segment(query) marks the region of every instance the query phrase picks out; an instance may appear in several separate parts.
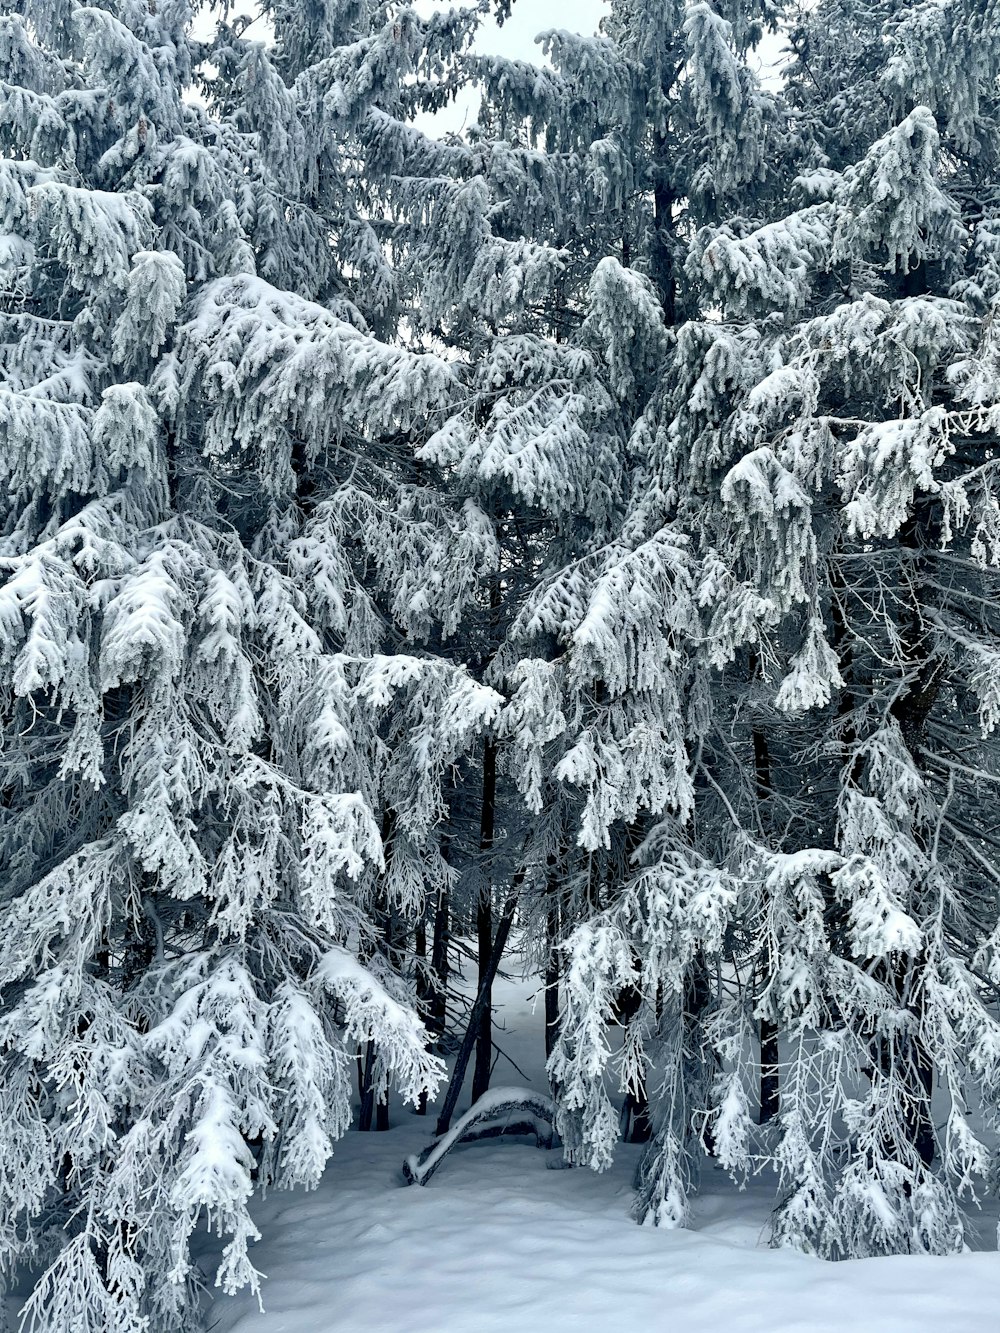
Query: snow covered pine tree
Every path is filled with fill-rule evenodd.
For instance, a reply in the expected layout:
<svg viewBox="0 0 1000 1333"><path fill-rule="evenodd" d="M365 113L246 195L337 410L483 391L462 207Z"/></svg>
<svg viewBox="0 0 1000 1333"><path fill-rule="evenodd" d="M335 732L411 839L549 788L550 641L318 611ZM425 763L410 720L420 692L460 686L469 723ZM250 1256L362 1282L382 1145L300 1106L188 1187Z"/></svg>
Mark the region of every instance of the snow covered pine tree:
<svg viewBox="0 0 1000 1333"><path fill-rule="evenodd" d="M609 1164L620 1125L606 1088L609 1023L626 1024L617 1072L637 1112L637 1131L649 1133L643 1107L651 1078L657 1128L641 1179L639 1212L665 1222L681 1220L697 1156L691 1121L709 1108L705 1061L712 972L728 948L736 888L714 791L713 716L720 687L704 643L701 605L706 595L698 496L690 480L671 486L660 459L678 409L699 396L684 374L686 350L704 345L695 291L682 266L692 227L735 212L758 213L780 194L781 178L763 164L782 161L787 132L775 99L761 89L742 56L760 35L760 6L734 5L725 20L707 5L613 4L602 37L546 34L551 70L490 58L475 64L486 89L481 127L495 172L493 218L535 219L560 252L559 282L536 316L535 336L507 378L490 418L503 426L447 442L458 478L481 485L503 468L536 535L556 521L534 558L539 575L513 616L491 678L513 694L500 722L504 759L536 819L525 911L560 1014L550 1026L551 1074L567 1156L600 1168ZM673 447L683 456L687 442L680 426Z"/></svg>
<svg viewBox="0 0 1000 1333"><path fill-rule="evenodd" d="M267 4L274 42L251 43L240 19L198 44L185 5L27 3L3 20L0 464L7 484L0 550L0 910L0 1250L4 1282L31 1270L30 1330L193 1329L201 1296L187 1241L201 1214L226 1238L216 1282L255 1287L248 1202L257 1185L314 1184L349 1117L357 1051L367 1120L390 1077L413 1098L440 1079L405 971L406 939L455 880L440 842L448 800L467 815L466 881L478 892L481 957L498 950L516 907L550 983L547 1032L560 1129L570 1159L606 1166L619 1128L605 1085L611 1023L625 1024L617 1071L650 1135L636 1198L640 1218L677 1224L706 1146L735 1174L771 1161L781 1174L775 1239L834 1256L961 1246L961 1197L995 1174L995 1143L972 1127L1000 1105L998 837L981 813L1000 776L997 594L1000 221L995 185L1000 11L980 0L859 6L828 0L785 19L794 53L781 92L765 92L746 58L780 5L615 0L601 37L549 34L550 69L466 54L479 12L420 19L402 3ZM428 140L407 121L475 76L484 82L482 121L465 142ZM482 885L508 882L498 930Z"/></svg>
<svg viewBox="0 0 1000 1333"><path fill-rule="evenodd" d="M391 943L422 913L424 894L446 875L437 841L444 773L496 715L500 696L421 643L451 635L497 557L492 533L473 504L455 511L419 481L412 455L427 421L452 413L463 389L455 360L403 349L395 333L410 292L378 236L382 183L411 163L411 192L448 151L403 124L413 110L446 96L477 13L420 20L408 8L359 2L264 7L276 40L265 49L223 22L211 43L193 41L187 4L29 2L0 19L2 248L0 460L5 490L0 548L0 911L0 1277L37 1276L25 1308L27 1329L100 1333L197 1327L201 1284L188 1241L201 1216L226 1240L215 1281L227 1291L259 1282L246 1248L256 1233L246 1205L256 1187L315 1184L351 1113L352 1068L360 1044L369 1107L391 1081L413 1099L441 1078Z"/></svg>
<svg viewBox="0 0 1000 1333"><path fill-rule="evenodd" d="M733 604L755 607L731 643L749 646L759 673L753 742L760 823L745 841L744 884L733 920L752 923L755 1013L779 1027L784 1055L777 1121L761 1144L777 1161L782 1199L774 1237L832 1256L959 1249L970 1225L959 1204L993 1181L1000 1036L996 1013L997 845L982 799L1000 777L995 740L996 446L1000 385L994 353L995 191L987 187L1000 144L995 84L1000 60L1000 10L980 5L816 5L793 30L787 99L795 114L798 211L703 230L696 236L686 267L706 306L722 311L721 337L737 336L748 348L716 409L721 472L705 535L725 557L712 610L724 620ZM732 1023L721 1030L737 1065L749 1052L733 1053Z"/></svg>
<svg viewBox="0 0 1000 1333"><path fill-rule="evenodd" d="M627 1020L618 1069L623 1090L651 1092L654 1133L639 1179L638 1216L669 1224L680 1222L703 1144L736 1174L771 1161L781 1176L775 1239L834 1256L960 1248L967 1224L959 1203L993 1179L997 1100L997 833L982 820L983 797L1000 778L996 741L997 400L997 97L1000 15L995 4L820 4L784 20L794 50L781 92L764 92L743 58L781 8L751 3L667 5L620 0L597 39L548 34L552 71L494 59L478 63L487 91L483 125L511 142L510 171L498 186L520 219L524 174L565 259L558 327L551 307L547 356L586 355L588 382L605 387L607 517L594 526L571 497L539 576L496 660L514 694L500 722L512 771L550 838L547 859L564 944L560 1034L549 1066L568 1155L602 1168L612 1155L618 1121L606 1092L610 1022ZM539 443L561 437L532 427L507 448L507 474L530 478ZM563 501L583 448L538 470ZM460 475L482 474L482 437L454 456ZM561 438L575 418L562 406Z"/></svg>

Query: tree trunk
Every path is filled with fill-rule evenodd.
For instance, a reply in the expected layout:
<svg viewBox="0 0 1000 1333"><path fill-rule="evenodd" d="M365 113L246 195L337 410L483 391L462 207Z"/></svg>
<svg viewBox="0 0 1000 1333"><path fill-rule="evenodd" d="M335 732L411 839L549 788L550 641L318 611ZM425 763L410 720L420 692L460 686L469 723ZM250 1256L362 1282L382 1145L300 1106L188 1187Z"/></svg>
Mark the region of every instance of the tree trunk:
<svg viewBox="0 0 1000 1333"><path fill-rule="evenodd" d="M559 1035L560 1015L559 990L560 972L560 958L558 949L559 927L559 909L557 880L553 874L548 882L548 908L546 920L547 950L544 999L545 1019L545 1046L546 1060L550 1059Z"/></svg>
<svg viewBox="0 0 1000 1333"><path fill-rule="evenodd" d="M414 930L414 952L416 963L416 995L418 1012L430 1032L429 1021L429 1003L431 987L427 971L427 932L425 919L422 915ZM427 1090L423 1089L419 1094L417 1106L417 1114L426 1116L428 1100Z"/></svg>
<svg viewBox="0 0 1000 1333"><path fill-rule="evenodd" d="M925 630L922 613L921 577L925 569L924 549L937 538L914 512L907 520L899 534L901 548L912 563L908 584L911 595L909 613L903 623L901 636L907 662L918 664L914 678L890 706L890 713L897 721L903 741L918 770L925 739L926 724L941 687L943 662L933 656L931 636ZM935 1139L931 1109L933 1081L933 1062L919 1034L906 1040L895 1059L903 1064L902 1075L910 1095L907 1102L906 1121L910 1140L925 1166L931 1166L935 1152ZM890 983L899 1000L920 1020L923 1010L923 988L912 983L912 972L922 960L914 960L913 969L902 958L892 967Z"/></svg>
<svg viewBox="0 0 1000 1333"><path fill-rule="evenodd" d="M368 1041L361 1076L361 1102L358 1131L367 1132L374 1126L377 1131L386 1131L389 1127L389 1109L387 1100L376 1102L372 1081L375 1053L374 1042ZM402 940L398 938L400 924L398 916L389 906L384 889L380 884L373 906L373 916L378 928L377 951L382 953L395 969L399 970L402 960ZM386 871L390 866L393 853L393 841L396 825L396 811L386 808L383 813L381 828L381 838L385 853Z"/></svg>
<svg viewBox="0 0 1000 1333"><path fill-rule="evenodd" d="M512 891L504 907L484 973L470 1016L466 1032L459 1050L435 1131L439 1137L448 1131L461 1090L472 1051L480 1032L482 1015L489 1010L491 986L499 968L517 905L518 895L517 890L523 877L523 871L518 871Z"/></svg>
<svg viewBox="0 0 1000 1333"><path fill-rule="evenodd" d="M365 1055L361 1079L361 1101L358 1127L360 1132L369 1132L372 1128L374 1105L374 1090L372 1084L372 1078L374 1058L374 1041L368 1041L365 1050Z"/></svg>
<svg viewBox="0 0 1000 1333"><path fill-rule="evenodd" d="M777 1115L779 1108L779 1060L778 1027L772 1020L762 1020L760 1026L760 1056L761 1064L760 1087L760 1124L765 1124Z"/></svg>
<svg viewBox="0 0 1000 1333"><path fill-rule="evenodd" d="M778 1026L772 1019L764 1018L760 1020L759 1038L760 1046L759 1124L766 1124L777 1115L779 1108L779 1063ZM763 730L755 726L752 730L756 798L762 826L765 832L769 832L769 811L772 794L772 764L767 738ZM757 674L759 663L756 653L751 652L750 673L751 679ZM772 960L767 959L767 968L770 973Z"/></svg>
<svg viewBox="0 0 1000 1333"><path fill-rule="evenodd" d="M396 972L401 971L404 958L405 937L401 933L401 922L398 912L393 909L387 909L381 916L383 946L387 959ZM384 1132L390 1128L388 1096L375 1102L375 1131Z"/></svg>
<svg viewBox="0 0 1000 1333"><path fill-rule="evenodd" d="M430 1049L439 1050L447 1019L447 986L449 974L448 956L450 903L448 882L445 878L440 885L433 913L433 929L429 970L427 966L427 917L422 917L415 933L415 950L418 960L418 999L421 1003L420 1013L424 1019L430 1040ZM417 1113L424 1116L427 1112L428 1096L426 1089L419 1094ZM442 854L447 843L442 845Z"/></svg>
<svg viewBox="0 0 1000 1333"><path fill-rule="evenodd" d="M472 1090L474 1102L488 1089L492 1062L492 998L490 964L493 946L491 864L488 855L493 847L495 839L497 752L495 743L489 739L484 745L481 820L479 847L484 878L480 885L477 909L478 988L481 993L485 987L485 1003L480 1012Z"/></svg>
<svg viewBox="0 0 1000 1333"><path fill-rule="evenodd" d="M645 1078L641 1077L635 1090L627 1090L624 1100L620 1120L620 1135L625 1142L639 1143L648 1142L652 1135L652 1124ZM624 1029L635 1016L642 1003L641 991L637 986L627 985L618 992L615 1001L614 1018ZM638 958L634 957L637 972L640 964Z"/></svg>
<svg viewBox="0 0 1000 1333"><path fill-rule="evenodd" d="M703 1021L702 1017L714 998L711 975L700 952L692 962L684 990L683 1003L683 1022L694 1031ZM693 1062L697 1061L698 1068L690 1070L689 1078L692 1086L697 1086L700 1081L707 1094L711 1087L714 1073L718 1071L718 1060L711 1056L700 1043L696 1047L693 1043L688 1048L691 1054L685 1058ZM708 1156L716 1156L716 1140L708 1121L701 1132L701 1140Z"/></svg>
<svg viewBox="0 0 1000 1333"><path fill-rule="evenodd" d="M668 327L674 327L677 322L677 284L674 251L675 242L673 208L675 200L665 178L667 168L665 162L655 168L657 178L654 187L654 216L653 243L651 249L652 273L659 292L663 312L664 324Z"/></svg>
<svg viewBox="0 0 1000 1333"><path fill-rule="evenodd" d="M447 883L443 883L440 888L435 913L431 960L433 991L429 1006L429 1029L439 1041L445 1030L447 1015L447 988L449 977L450 906L449 889Z"/></svg>

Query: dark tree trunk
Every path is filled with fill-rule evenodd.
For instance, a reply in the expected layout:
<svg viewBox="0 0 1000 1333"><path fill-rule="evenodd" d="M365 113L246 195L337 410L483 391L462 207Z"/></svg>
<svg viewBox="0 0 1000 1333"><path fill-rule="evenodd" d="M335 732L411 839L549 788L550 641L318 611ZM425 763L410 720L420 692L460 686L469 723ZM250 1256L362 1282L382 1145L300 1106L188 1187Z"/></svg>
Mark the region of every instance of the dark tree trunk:
<svg viewBox="0 0 1000 1333"><path fill-rule="evenodd" d="M495 840L497 769L497 752L495 743L489 739L484 747L480 838L479 845L484 878L480 885L477 910L478 991L485 991L485 1003L480 1012L476 1043L476 1056L473 1076L472 1095L474 1102L488 1089L492 1062L492 976L490 972L490 962L493 949L491 862L489 855Z"/></svg>
<svg viewBox="0 0 1000 1333"><path fill-rule="evenodd" d="M906 1136L924 1166L929 1167L934 1161L936 1145L931 1109L933 1085L933 1064L923 1042L917 1037L897 1033L890 1037L877 1037L875 1053L881 1073L887 1077L897 1076L904 1083L907 1093L903 1114ZM902 1004L906 1005L909 988L910 959L900 958L879 966L876 973ZM918 1000L906 1006L919 1017L921 1006ZM893 1146L885 1144L886 1155L892 1156Z"/></svg>
<svg viewBox="0 0 1000 1333"><path fill-rule="evenodd" d="M890 706L890 713L898 723L903 741L918 770L925 741L926 725L941 688L943 662L934 656L931 636L926 632L922 611L921 581L926 567L925 548L936 540L937 532L928 531L929 521L914 513L900 529L900 544L904 557L911 565L908 581L912 602L903 623L901 636L907 661L916 666L914 677ZM933 1061L918 1034L901 1041L894 1058L904 1065L901 1073L910 1095L907 1105L906 1118L910 1140L925 1166L931 1165L935 1152L935 1139L931 1109L933 1082ZM923 1010L922 989L912 983L912 973L919 960L911 966L901 958L891 969L890 985L899 999L920 1020Z"/></svg>
<svg viewBox="0 0 1000 1333"><path fill-rule="evenodd" d="M439 888L433 914L433 928L429 971L426 966L427 952L427 918L422 918L415 934L415 949L421 966L418 975L418 998L422 998L421 1012L425 1021L432 1049L439 1050L447 1021L447 990L449 975L449 962L448 958L450 905L448 883L444 879ZM419 1096L417 1112L422 1115L427 1114L428 1096L425 1089Z"/></svg>
<svg viewBox="0 0 1000 1333"><path fill-rule="evenodd" d="M375 1097L372 1081L374 1058L374 1043L370 1040L366 1045L361 1080L361 1101L358 1127L360 1132L370 1132L372 1127Z"/></svg>
<svg viewBox="0 0 1000 1333"><path fill-rule="evenodd" d="M546 919L547 955L544 1002L545 1016L545 1051L547 1061L552 1054L559 1034L560 1016L559 988L560 976L560 958L558 948L559 922L558 884L554 876L549 879L548 892L548 910Z"/></svg>
<svg viewBox="0 0 1000 1333"><path fill-rule="evenodd" d="M759 1123L763 1125L777 1116L779 1108L779 1034L777 1025L772 1019L761 1019L759 1032L760 1052ZM763 832L769 832L772 791L772 766L767 737L761 728L755 726L752 731L756 796ZM760 666L756 653L751 653L750 670L751 677L755 676ZM768 958L766 965L769 975L774 962Z"/></svg>
<svg viewBox="0 0 1000 1333"><path fill-rule="evenodd" d="M429 1028L438 1040L443 1034L446 1026L447 988L449 977L449 965L448 950L450 935L450 906L448 885L444 882L440 889L435 914L431 961L434 988L429 1007Z"/></svg>
<svg viewBox="0 0 1000 1333"><path fill-rule="evenodd" d="M657 168L658 178L654 187L654 228L652 250L652 264L653 276L659 291L665 326L674 327L677 322L677 284L674 251L675 243L673 210L675 199L664 178L666 169L664 165Z"/></svg>
<svg viewBox="0 0 1000 1333"><path fill-rule="evenodd" d="M405 937L403 932L401 919L396 909L389 909L384 912L381 920L385 954L395 972L402 971L405 954ZM384 1099L377 1101L375 1109L375 1128L378 1133L390 1129L388 1095Z"/></svg>
<svg viewBox="0 0 1000 1333"><path fill-rule="evenodd" d="M567 849L561 838L556 851L548 857L548 869L546 885L546 964L544 980L545 1028L545 1045L546 1061L550 1057L558 1040L560 1028L560 995L561 959L559 948L562 910L562 887L565 874Z"/></svg>
<svg viewBox="0 0 1000 1333"><path fill-rule="evenodd" d="M461 1090L469 1061L481 1029L482 1014L489 1010L491 987L499 967L516 910L518 898L517 890L524 873L520 871L515 878L514 888L504 907L493 944L470 1016L466 1032L456 1058L452 1075L435 1130L438 1137L448 1131ZM478 1099L474 1094L473 1101Z"/></svg>
<svg viewBox="0 0 1000 1333"><path fill-rule="evenodd" d="M414 930L414 953L416 961L416 994L418 1011L429 1031L429 1006L431 987L427 972L427 935L425 918L421 917ZM426 1116L428 1100L426 1088L418 1095L417 1114Z"/></svg>
<svg viewBox="0 0 1000 1333"><path fill-rule="evenodd" d="M642 1077L636 1089L627 1091L623 1104L620 1121L620 1132L624 1141L635 1143L647 1143L653 1134L646 1081ZM615 1004L615 1019L623 1028L636 1016L642 1003L641 991L636 987L629 985L618 992Z"/></svg>
<svg viewBox="0 0 1000 1333"><path fill-rule="evenodd" d="M378 928L377 948L396 970L400 969L403 959L403 943L399 916L389 905L384 888L380 886L375 898L373 915ZM367 1132L374 1126L378 1132L390 1129L388 1099L377 1102L372 1082L375 1054L374 1042L368 1041L361 1076L361 1102L358 1131ZM393 855L393 841L397 820L395 811L387 808L383 813L381 832L387 871L391 864Z"/></svg>
<svg viewBox="0 0 1000 1333"><path fill-rule="evenodd" d="M772 1020L762 1020L760 1026L760 1051L761 1065L760 1088L760 1123L765 1124L777 1115L779 1108L779 1061L778 1028Z"/></svg>
<svg viewBox="0 0 1000 1333"><path fill-rule="evenodd" d="M685 1026L696 1033L705 1013L714 998L711 976L703 957L699 954L693 961L688 977L683 997ZM693 1083L696 1087L699 1080L706 1089L710 1088L713 1074L718 1067L715 1059L706 1067L708 1055L700 1043L691 1043L685 1059L699 1066L689 1072ZM716 1140L708 1122L701 1131L701 1139L708 1156L716 1156Z"/></svg>

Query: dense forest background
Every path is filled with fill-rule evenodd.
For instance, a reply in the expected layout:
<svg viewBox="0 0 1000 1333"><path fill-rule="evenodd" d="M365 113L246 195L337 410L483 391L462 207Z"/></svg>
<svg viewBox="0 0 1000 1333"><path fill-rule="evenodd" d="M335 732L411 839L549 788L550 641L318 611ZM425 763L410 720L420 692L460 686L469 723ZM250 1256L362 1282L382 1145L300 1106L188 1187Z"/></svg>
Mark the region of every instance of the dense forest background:
<svg viewBox="0 0 1000 1333"><path fill-rule="evenodd" d="M490 992L513 936L544 984L547 1070L566 1161L605 1169L623 1135L645 1142L633 1204L638 1220L682 1226L704 1161L776 1178L772 1241L832 1258L963 1249L968 1202L997 1188L1000 1098L1000 752L1000 504L1000 7L995 0L613 0L598 36L548 32L540 65L476 51L477 26L510 0L418 13L398 0L277 0L246 16L172 0L14 0L0 16L0 1050L0 1277L35 1275L28 1329L134 1333L197 1327L202 1277L188 1246L200 1218L226 1237L218 1284L254 1288L252 1197L261 1190L315 1185L347 1128L385 1128L390 1085L448 1128L469 1065L474 1100L487 1091L494 1054ZM425 119L475 88L476 123L436 139ZM757 53L765 37L785 63L763 83Z"/></svg>

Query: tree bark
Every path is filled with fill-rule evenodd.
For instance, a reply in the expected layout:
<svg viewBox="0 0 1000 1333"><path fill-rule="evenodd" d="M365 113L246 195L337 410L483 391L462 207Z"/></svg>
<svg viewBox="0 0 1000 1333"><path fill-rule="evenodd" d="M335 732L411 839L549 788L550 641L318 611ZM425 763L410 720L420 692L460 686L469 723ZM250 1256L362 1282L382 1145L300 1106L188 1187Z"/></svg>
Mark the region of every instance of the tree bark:
<svg viewBox="0 0 1000 1333"><path fill-rule="evenodd" d="M493 949L492 886L489 879L491 868L488 856L494 845L495 834L497 768L497 752L495 743L488 739L484 745L481 818L479 849L485 878L480 884L477 908L478 989L481 993L485 989L485 1003L481 1009L476 1040L476 1056L473 1076L472 1095L474 1102L488 1089L492 1062L492 998L490 964Z"/></svg>
<svg viewBox="0 0 1000 1333"><path fill-rule="evenodd" d="M450 1081L436 1127L438 1137L448 1131L461 1090L472 1051L480 1032L482 1015L489 1010L492 981L496 977L516 910L518 898L517 890L524 873L519 871L513 890L504 906L502 914L461 1046L458 1052ZM479 1100L475 1095L473 1101Z"/></svg>
<svg viewBox="0 0 1000 1333"><path fill-rule="evenodd" d="M372 1084L372 1078L374 1058L374 1041L368 1041L366 1045L361 1081L361 1101L358 1127L360 1132L369 1132L372 1128L374 1105L374 1090Z"/></svg>
<svg viewBox="0 0 1000 1333"><path fill-rule="evenodd" d="M913 513L900 530L900 546L912 564L909 579L911 599L901 636L906 659L918 665L914 678L893 702L889 711L898 723L903 741L915 765L919 769L927 722L940 691L943 663L933 656L931 637L924 628L919 580L925 569L924 551L936 535L925 530L918 515ZM919 1034L905 1040L901 1053L880 1051L880 1059L894 1058L904 1064L902 1075L910 1093L906 1113L907 1130L912 1144L925 1166L931 1166L935 1153L935 1139L931 1109L933 1082L933 1062ZM887 968L890 984L898 999L920 1020L923 1009L922 989L912 985L912 969L903 958Z"/></svg>
<svg viewBox="0 0 1000 1333"><path fill-rule="evenodd" d="M376 1102L372 1081L375 1053L374 1041L368 1041L363 1064L359 1052L359 1081L361 1101L358 1127L360 1132L369 1132L374 1126L377 1131L386 1131L389 1127L389 1109L387 1100ZM398 937L400 922L397 914L390 908L384 888L380 885L375 897L373 915L378 928L377 950L398 970L402 960L402 941ZM385 853L386 872L391 864L396 820L396 811L386 808L383 813L381 828L381 838Z"/></svg>
<svg viewBox="0 0 1000 1333"><path fill-rule="evenodd" d="M673 212L674 198L665 181L659 179L654 187L654 234L652 250L653 270L659 291L665 326L673 328L677 322L677 285L674 254L674 225ZM657 174L661 174L665 169L660 167Z"/></svg>
<svg viewBox="0 0 1000 1333"><path fill-rule="evenodd" d="M759 1032L760 1050L759 1123L763 1125L776 1117L779 1109L779 1033L777 1024L770 1018L761 1018ZM762 825L768 832L768 816L772 793L772 766L767 737L760 727L755 726L752 730L756 798ZM756 653L751 653L750 674L752 679L757 673L760 664ZM771 960L766 961L770 971Z"/></svg>
<svg viewBox="0 0 1000 1333"><path fill-rule="evenodd" d="M429 1032L429 1004L431 989L426 969L427 957L427 933L425 920L422 916L414 930L414 952L416 963L416 994L418 1011ZM418 1097L417 1114L426 1116L428 1101L427 1090L423 1088Z"/></svg>
<svg viewBox="0 0 1000 1333"><path fill-rule="evenodd" d="M433 974L433 992L429 1007L429 1029L439 1041L445 1030L447 1015L447 987L450 973L448 951L450 936L450 897L447 883L442 883L436 906L431 954L431 966Z"/></svg>
<svg viewBox="0 0 1000 1333"><path fill-rule="evenodd" d="M560 1021L559 985L561 972L558 947L559 929L559 909L557 883L553 875L548 883L548 908L546 920L547 950L544 999L545 1021L545 1045L546 1061L550 1058L558 1040Z"/></svg>

